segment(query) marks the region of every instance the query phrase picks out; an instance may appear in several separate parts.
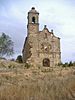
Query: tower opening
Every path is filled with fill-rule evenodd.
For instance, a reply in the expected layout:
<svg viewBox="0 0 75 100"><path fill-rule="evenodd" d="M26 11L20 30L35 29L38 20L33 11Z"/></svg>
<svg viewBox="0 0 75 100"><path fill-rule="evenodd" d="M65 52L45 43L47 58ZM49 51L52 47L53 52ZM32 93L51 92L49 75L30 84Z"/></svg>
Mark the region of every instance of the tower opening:
<svg viewBox="0 0 75 100"><path fill-rule="evenodd" d="M35 23L35 17L32 17L32 23Z"/></svg>
<svg viewBox="0 0 75 100"><path fill-rule="evenodd" d="M46 67L50 67L50 60L48 58L44 58L43 61L43 66Z"/></svg>

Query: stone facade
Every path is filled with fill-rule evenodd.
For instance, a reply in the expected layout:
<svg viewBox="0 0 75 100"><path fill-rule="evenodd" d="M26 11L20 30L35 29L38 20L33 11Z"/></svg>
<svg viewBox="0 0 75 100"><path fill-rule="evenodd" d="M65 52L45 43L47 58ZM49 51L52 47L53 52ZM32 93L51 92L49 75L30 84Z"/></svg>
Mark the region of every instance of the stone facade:
<svg viewBox="0 0 75 100"><path fill-rule="evenodd" d="M26 18L28 18L27 33L27 37L26 37L22 53L23 53L23 62L31 64L37 66L39 66L52 67L61 62L61 58L60 45L60 38L55 36L53 32L53 31L52 29L50 33L48 29L46 26L47 25L45 25L43 30L41 31L39 31L39 14L35 9L33 6L32 8L28 13L28 17Z"/></svg>

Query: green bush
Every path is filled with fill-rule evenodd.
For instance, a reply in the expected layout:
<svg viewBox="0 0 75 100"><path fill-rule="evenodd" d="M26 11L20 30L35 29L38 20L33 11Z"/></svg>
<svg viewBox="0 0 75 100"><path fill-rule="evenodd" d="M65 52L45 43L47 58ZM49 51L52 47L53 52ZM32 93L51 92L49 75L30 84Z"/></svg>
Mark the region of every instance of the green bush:
<svg viewBox="0 0 75 100"><path fill-rule="evenodd" d="M30 68L30 64L26 63L25 62L25 66L27 69Z"/></svg>
<svg viewBox="0 0 75 100"><path fill-rule="evenodd" d="M68 67L68 63L67 62L63 64L62 67Z"/></svg>
<svg viewBox="0 0 75 100"><path fill-rule="evenodd" d="M11 68L12 66L13 65L9 65L8 68Z"/></svg>
<svg viewBox="0 0 75 100"><path fill-rule="evenodd" d="M74 62L73 64L71 60L69 63L67 62L63 64L62 63L62 67L69 67L74 66Z"/></svg>
<svg viewBox="0 0 75 100"><path fill-rule="evenodd" d="M73 64L71 60L68 65L69 67L72 66L73 66Z"/></svg>
<svg viewBox="0 0 75 100"><path fill-rule="evenodd" d="M23 56L19 55L16 60L17 62L22 63L23 63L22 57Z"/></svg>

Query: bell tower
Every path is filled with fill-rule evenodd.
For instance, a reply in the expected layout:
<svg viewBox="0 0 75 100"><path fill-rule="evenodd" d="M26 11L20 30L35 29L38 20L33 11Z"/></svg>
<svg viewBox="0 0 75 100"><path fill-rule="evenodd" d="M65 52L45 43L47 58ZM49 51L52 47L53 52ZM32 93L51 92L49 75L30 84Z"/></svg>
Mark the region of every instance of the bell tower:
<svg viewBox="0 0 75 100"><path fill-rule="evenodd" d="M39 32L39 14L35 9L33 6L30 11L28 13L28 18L27 16L28 20L28 25L27 26L28 34L37 34L35 33Z"/></svg>

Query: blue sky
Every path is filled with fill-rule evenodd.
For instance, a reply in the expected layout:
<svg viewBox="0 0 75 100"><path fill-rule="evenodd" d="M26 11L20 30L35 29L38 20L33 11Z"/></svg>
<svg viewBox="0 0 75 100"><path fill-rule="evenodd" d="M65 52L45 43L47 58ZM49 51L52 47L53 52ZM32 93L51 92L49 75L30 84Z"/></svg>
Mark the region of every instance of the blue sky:
<svg viewBox="0 0 75 100"><path fill-rule="evenodd" d="M73 61L75 61L75 0L0 0L0 35L3 31L4 32L10 36L14 42L14 46L15 54L14 53L13 57L17 57L17 55L21 54L23 46L24 41L27 33L27 13L31 8L33 6L35 7L38 12L39 10L40 15L39 16L40 30L42 30L44 25L46 24L49 30L53 29L55 35L61 38L61 58L62 62Z"/></svg>

